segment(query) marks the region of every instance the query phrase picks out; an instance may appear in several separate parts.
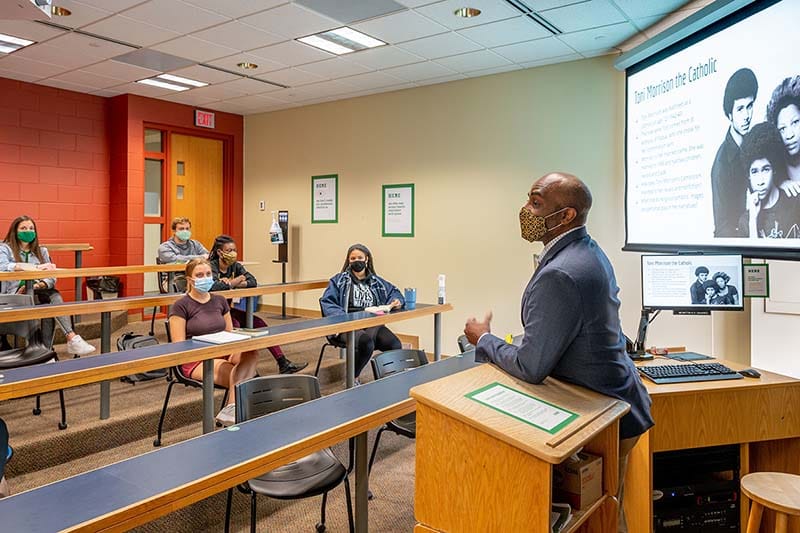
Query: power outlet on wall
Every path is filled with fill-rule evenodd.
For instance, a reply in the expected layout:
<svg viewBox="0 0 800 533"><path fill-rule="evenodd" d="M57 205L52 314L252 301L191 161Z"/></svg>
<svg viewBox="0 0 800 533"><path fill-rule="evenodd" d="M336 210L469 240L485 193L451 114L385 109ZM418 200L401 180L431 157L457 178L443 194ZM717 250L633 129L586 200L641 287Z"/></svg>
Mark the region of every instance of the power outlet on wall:
<svg viewBox="0 0 800 533"><path fill-rule="evenodd" d="M266 201L263 200L259 201L259 209L260 211L264 211L265 209L265 202Z"/></svg>

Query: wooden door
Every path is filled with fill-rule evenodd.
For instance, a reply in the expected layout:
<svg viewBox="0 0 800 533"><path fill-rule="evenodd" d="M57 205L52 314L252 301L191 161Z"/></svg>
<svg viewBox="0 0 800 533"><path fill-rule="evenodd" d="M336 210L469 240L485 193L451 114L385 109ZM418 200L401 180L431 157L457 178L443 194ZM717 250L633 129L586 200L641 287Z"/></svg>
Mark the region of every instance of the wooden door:
<svg viewBox="0 0 800 533"><path fill-rule="evenodd" d="M192 224L192 238L202 242L209 250L212 246L215 238L223 232L223 141L172 133L170 137L169 197L170 201L167 233L171 236L169 221L176 217L188 217Z"/></svg>

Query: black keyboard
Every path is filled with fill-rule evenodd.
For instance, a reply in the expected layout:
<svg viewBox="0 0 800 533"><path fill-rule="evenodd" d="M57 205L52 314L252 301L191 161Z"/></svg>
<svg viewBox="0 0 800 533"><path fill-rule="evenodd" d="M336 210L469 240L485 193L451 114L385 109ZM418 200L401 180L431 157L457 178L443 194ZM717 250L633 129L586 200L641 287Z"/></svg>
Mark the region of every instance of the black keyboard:
<svg viewBox="0 0 800 533"><path fill-rule="evenodd" d="M639 372L644 376L655 383L660 384L702 381L721 380L740 379L744 377L735 371L719 363L694 363L696 364L672 365L664 365L642 366L638 367Z"/></svg>

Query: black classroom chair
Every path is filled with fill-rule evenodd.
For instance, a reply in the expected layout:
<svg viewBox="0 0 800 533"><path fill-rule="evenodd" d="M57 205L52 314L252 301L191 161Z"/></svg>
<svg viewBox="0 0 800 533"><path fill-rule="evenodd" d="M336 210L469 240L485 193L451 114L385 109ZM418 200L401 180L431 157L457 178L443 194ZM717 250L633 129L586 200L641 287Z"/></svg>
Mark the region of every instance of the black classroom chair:
<svg viewBox="0 0 800 533"><path fill-rule="evenodd" d="M288 500L300 499L322 495L320 522L316 526L316 532L325 532L325 515L328 492L340 484L344 484L346 496L349 531L354 532L352 504L347 470L329 449L325 448L309 455L252 479L237 487L239 491L251 495L250 531L256 532L256 500L258 493L274 499ZM257 377L238 384L236 388L236 424L266 415L321 397L319 383L314 376L294 374ZM233 491L232 487L227 493L225 532L229 533Z"/></svg>
<svg viewBox="0 0 800 533"><path fill-rule="evenodd" d="M319 371L321 366L321 362L324 355L325 350L328 346L340 349L346 349L346 341L340 338L338 334L326 336L326 341L321 348L316 367L314 374L315 377L318 377ZM320 303L320 310L322 314L322 308ZM324 314L321 315L324 317Z"/></svg>

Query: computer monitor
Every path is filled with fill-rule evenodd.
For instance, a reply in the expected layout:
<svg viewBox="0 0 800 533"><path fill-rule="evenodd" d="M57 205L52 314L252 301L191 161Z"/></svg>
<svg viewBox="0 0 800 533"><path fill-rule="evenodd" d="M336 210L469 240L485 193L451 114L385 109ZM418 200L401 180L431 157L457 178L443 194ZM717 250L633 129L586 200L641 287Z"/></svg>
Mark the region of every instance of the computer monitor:
<svg viewBox="0 0 800 533"><path fill-rule="evenodd" d="M743 268L741 255L685 255L642 255L642 303L644 309L655 310L671 310L675 312L688 314L724 310L743 310Z"/></svg>

